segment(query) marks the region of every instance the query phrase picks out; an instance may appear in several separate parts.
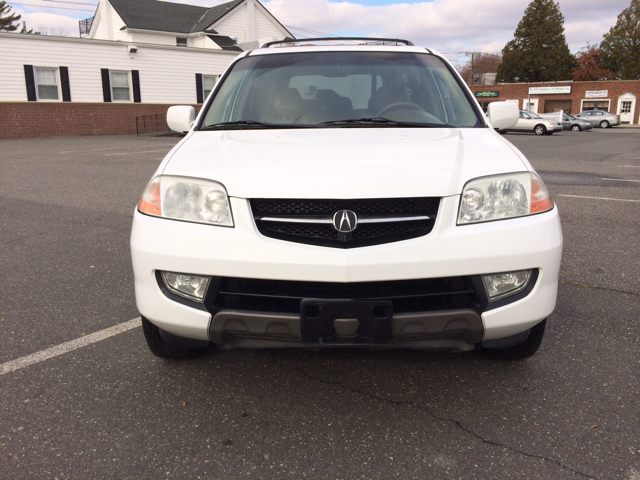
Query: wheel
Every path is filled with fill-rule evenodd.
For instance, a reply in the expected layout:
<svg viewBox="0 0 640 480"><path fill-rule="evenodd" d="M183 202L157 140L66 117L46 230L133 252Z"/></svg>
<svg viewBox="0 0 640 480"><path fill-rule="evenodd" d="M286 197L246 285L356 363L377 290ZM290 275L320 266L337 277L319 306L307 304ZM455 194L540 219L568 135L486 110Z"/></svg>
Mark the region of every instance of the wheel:
<svg viewBox="0 0 640 480"><path fill-rule="evenodd" d="M609 128L609 122L605 120L604 120L600 122L600 127L604 129L605 128Z"/></svg>
<svg viewBox="0 0 640 480"><path fill-rule="evenodd" d="M546 134L546 127L545 129L544 125L536 125L533 130L536 135L540 136Z"/></svg>
<svg viewBox="0 0 640 480"><path fill-rule="evenodd" d="M571 126L571 131L576 132L577 132L581 131L581 127L578 125L575 125Z"/></svg>
<svg viewBox="0 0 640 480"><path fill-rule="evenodd" d="M416 110L424 112L423 108L416 104L408 102L398 102L391 104L384 107L375 114L375 117L380 117L385 114L393 110L400 109L405 109Z"/></svg>
<svg viewBox="0 0 640 480"><path fill-rule="evenodd" d="M160 333L160 329L144 317L141 317L142 323L142 327L147 344L152 353L156 356L161 358L175 360L188 359L195 358L208 349L190 349L185 347L172 344L164 340Z"/></svg>
<svg viewBox="0 0 640 480"><path fill-rule="evenodd" d="M526 359L534 355L540 346L543 338L546 325L546 318L545 320L531 328L529 335L525 341L519 344L509 347L500 349L498 348L484 348L482 351L484 355L491 359L496 360L514 361Z"/></svg>

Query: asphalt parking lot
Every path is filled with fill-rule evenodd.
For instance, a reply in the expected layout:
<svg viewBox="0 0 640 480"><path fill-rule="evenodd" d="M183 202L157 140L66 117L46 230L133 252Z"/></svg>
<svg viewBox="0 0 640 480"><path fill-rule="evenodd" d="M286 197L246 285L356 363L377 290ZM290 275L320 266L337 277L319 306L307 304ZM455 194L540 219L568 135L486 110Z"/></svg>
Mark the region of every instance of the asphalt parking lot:
<svg viewBox="0 0 640 480"><path fill-rule="evenodd" d="M87 137L3 140L0 155L0 389L0 479L185 478L443 478L640 479L640 129L615 129L541 136L509 134L505 137L527 155L547 184L561 212L565 241L558 305L549 321L542 347L532 359L517 363L492 362L477 354L346 351L316 353L278 350L220 352L192 361L168 362L151 356L138 325L128 244L133 208L148 179L177 138ZM47 359L47 349L120 325L121 333L108 330L103 339ZM31 365L11 363L31 354L40 354Z"/></svg>

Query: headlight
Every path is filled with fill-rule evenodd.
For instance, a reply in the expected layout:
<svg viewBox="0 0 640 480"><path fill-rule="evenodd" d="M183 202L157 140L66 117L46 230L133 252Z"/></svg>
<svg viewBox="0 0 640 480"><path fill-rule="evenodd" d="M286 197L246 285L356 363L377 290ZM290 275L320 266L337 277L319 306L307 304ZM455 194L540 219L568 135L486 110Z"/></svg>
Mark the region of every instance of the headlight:
<svg viewBox="0 0 640 480"><path fill-rule="evenodd" d="M227 193L223 185L213 181L184 177L160 175L154 178L147 186L143 195L138 204L140 212L150 215L198 223L210 224L233 227L233 221Z"/></svg>
<svg viewBox="0 0 640 480"><path fill-rule="evenodd" d="M541 179L533 173L526 172L484 177L469 181L465 186L462 193L457 224L459 225L518 217L544 212L553 208L553 203L545 186Z"/></svg>

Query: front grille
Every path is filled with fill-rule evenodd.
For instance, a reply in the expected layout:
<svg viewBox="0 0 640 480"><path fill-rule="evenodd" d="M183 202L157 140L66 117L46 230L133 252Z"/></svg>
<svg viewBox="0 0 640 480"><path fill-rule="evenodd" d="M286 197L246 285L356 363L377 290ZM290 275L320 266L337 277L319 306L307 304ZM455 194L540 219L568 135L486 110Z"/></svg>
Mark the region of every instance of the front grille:
<svg viewBox="0 0 640 480"><path fill-rule="evenodd" d="M322 299L367 300L392 301L394 313L407 313L470 308L479 311L482 305L471 277L453 277L433 279L347 283L284 281L234 278L224 277L219 279L218 294L210 296L207 307L213 312L227 309L249 311L288 313L300 313L300 301L305 298Z"/></svg>
<svg viewBox="0 0 640 480"><path fill-rule="evenodd" d="M426 235L432 230L437 215L440 198L428 197L412 198L326 200L294 199L254 199L250 200L252 210L258 231L265 236L293 242L340 248L350 248L374 245L399 241ZM376 219L377 223L360 223L352 233L340 234L330 222L334 214L341 210L350 210L356 213L359 219ZM384 221L388 217L400 217L408 219L401 221ZM411 217L429 217L415 220Z"/></svg>

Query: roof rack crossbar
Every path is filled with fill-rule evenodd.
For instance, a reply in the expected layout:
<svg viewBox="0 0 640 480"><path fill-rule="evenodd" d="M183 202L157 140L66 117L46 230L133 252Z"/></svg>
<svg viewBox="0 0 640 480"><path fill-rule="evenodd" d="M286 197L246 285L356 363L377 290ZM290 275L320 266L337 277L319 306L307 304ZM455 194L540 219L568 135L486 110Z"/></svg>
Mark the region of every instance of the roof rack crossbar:
<svg viewBox="0 0 640 480"><path fill-rule="evenodd" d="M367 41L378 42L401 43L408 46L415 46L411 41L405 39L391 38L382 38L360 37L319 37L317 38L293 39L288 39L277 41L273 41L263 44L261 48L268 48L273 45L282 44L287 44L305 42L328 41Z"/></svg>

